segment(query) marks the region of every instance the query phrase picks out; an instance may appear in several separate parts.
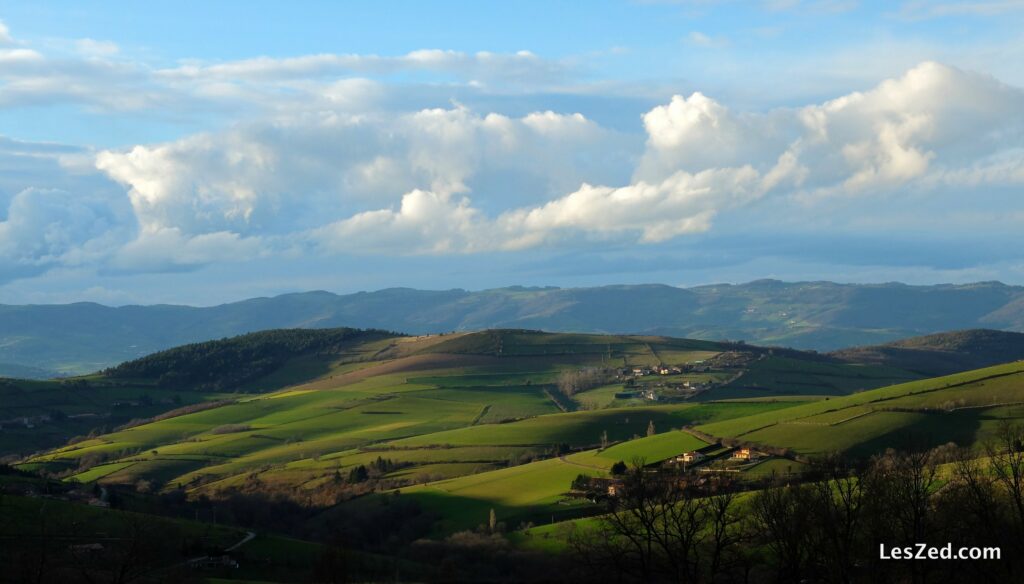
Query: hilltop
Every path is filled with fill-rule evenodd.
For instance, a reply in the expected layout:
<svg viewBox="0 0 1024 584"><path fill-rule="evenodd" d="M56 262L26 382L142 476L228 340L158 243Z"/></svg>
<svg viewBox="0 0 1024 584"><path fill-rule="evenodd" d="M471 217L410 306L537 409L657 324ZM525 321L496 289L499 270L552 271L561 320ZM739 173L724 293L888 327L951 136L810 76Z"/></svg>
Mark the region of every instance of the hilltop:
<svg viewBox="0 0 1024 584"><path fill-rule="evenodd" d="M770 279L738 285L715 285L684 288L661 285L608 286L592 288L504 288L474 292L462 290L428 291L400 288L343 295L321 292L297 293L201 308L169 305L109 307L91 303L59 305L0 306L0 374L34 376L87 373L171 347L268 329L353 327L401 331L412 335L497 328L523 328L567 332L658 335L713 340L744 340L750 344L775 345L820 351L890 342L902 338L958 329L985 328L1024 331L1024 288L992 282L961 285L910 286L901 284L854 285L825 282L784 283Z"/></svg>
<svg viewBox="0 0 1024 584"><path fill-rule="evenodd" d="M1024 359L1024 334L1020 333L985 329L972 329L915 337L875 346L856 347L832 352L828 355L843 361L884 365L916 372L927 377L974 369Z"/></svg>
<svg viewBox="0 0 1024 584"><path fill-rule="evenodd" d="M193 391L238 391L259 380L265 389L268 383L267 377L286 367L296 371L298 361L307 368L306 375L315 378L317 371L316 363L324 363L323 357L341 354L348 347L354 344L400 336L380 331L337 328L333 329L290 329L263 331L226 339L191 344L163 351L138 359L122 363L103 372L104 377L114 379L149 380L164 388L186 388ZM287 382L295 382L294 375Z"/></svg>

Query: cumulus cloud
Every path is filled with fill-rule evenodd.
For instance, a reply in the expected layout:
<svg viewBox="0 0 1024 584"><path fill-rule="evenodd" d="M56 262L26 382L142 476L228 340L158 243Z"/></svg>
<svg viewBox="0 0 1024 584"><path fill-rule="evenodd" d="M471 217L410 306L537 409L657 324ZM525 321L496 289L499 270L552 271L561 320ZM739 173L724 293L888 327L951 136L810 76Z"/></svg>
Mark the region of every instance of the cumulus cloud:
<svg viewBox="0 0 1024 584"><path fill-rule="evenodd" d="M430 109L394 116L345 115L331 112L303 115L262 124L247 124L221 134L202 134L165 144L135 147L128 151L103 151L96 158L97 167L125 186L142 229L176 228L187 234L227 230L243 234L284 233L321 226L325 219L348 217L370 204L397 200L404 193L419 189L444 196L467 192L476 181L498 183L501 177L514 177L540 190L540 196L556 194L590 175L607 173L605 152L614 152L617 136L581 116L539 112L516 119L497 114L480 115L460 106L450 109ZM506 185L507 204L517 201L516 185Z"/></svg>
<svg viewBox="0 0 1024 584"><path fill-rule="evenodd" d="M0 222L0 263L8 270L20 271L25 270L40 271L55 265L77 265L96 262L120 243L124 225L105 201L64 191L32 188L21 191L13 197L7 209L6 220Z"/></svg>
<svg viewBox="0 0 1024 584"><path fill-rule="evenodd" d="M813 197L833 194L884 193L930 174L962 174L970 169L977 175L990 157L993 164L1009 150L1024 144L1024 93L986 76L927 62L868 91L849 94L821 104L756 113L736 113L700 93L674 97L669 104L655 108L644 116L649 146L636 174L643 179L683 167L691 170L748 163L761 168L787 152L802 169L795 176L794 190Z"/></svg>
<svg viewBox="0 0 1024 584"><path fill-rule="evenodd" d="M986 76L927 62L872 88L811 105L760 112L737 111L705 94L678 95L642 115L642 139L609 130L580 114L540 110L520 116L478 112L460 105L399 112L361 111L343 96L380 90L375 81L338 82L309 89L320 98L316 107L281 107L270 117L172 141L92 154L67 147L0 141L0 164L30 164L54 177L46 186L18 183L0 173L0 195L10 191L7 218L0 225L0 245L7 272L93 264L117 272L163 271L291 254L355 255L466 254L569 247L602 242L651 244L708 231L751 209L789 209L794 217L806 217L805 206L827 201L896 199L964 188L1024 184L1024 92ZM84 196L79 186L105 178L102 197Z"/></svg>
<svg viewBox="0 0 1024 584"><path fill-rule="evenodd" d="M224 133L199 135L166 144L102 152L96 166L127 187L142 233L174 233L176 237L237 234L231 246L269 236L297 241L326 253L466 253L518 249L596 239L621 239L650 243L708 230L719 215L769 197L811 200L837 196L885 196L906 188L926 190L939 184L1020 182L1019 150L1024 147L1024 99L1021 92L989 77L927 62L870 90L849 94L820 104L762 112L736 112L702 93L675 97L643 115L647 143L629 182L621 183L594 181L620 144L616 136L580 115L538 111L516 119L498 114L478 114L461 106L382 116L302 112L267 123L244 125ZM541 195L515 192L528 184ZM507 177L511 191L496 187ZM205 256L189 252L195 262Z"/></svg>

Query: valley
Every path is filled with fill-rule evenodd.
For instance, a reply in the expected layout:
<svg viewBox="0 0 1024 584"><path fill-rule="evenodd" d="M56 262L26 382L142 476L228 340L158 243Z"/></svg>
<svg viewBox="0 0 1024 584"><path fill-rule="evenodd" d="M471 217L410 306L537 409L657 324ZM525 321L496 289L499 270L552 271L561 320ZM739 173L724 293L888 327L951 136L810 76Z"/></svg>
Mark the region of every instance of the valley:
<svg viewBox="0 0 1024 584"><path fill-rule="evenodd" d="M275 330L176 348L83 377L57 381L6 381L4 415L10 419L0 431L0 441L13 472L57 482L49 489L118 493L127 512L173 514L190 507L215 519L219 505L265 501L269 509L291 509L287 525L256 517L240 525L271 537L294 537L306 554L324 554L323 534L340 527L362 533L369 528L362 517L386 517L409 537L445 541L465 533L502 532L525 553L536 553L537 537L563 539L556 526L584 525L605 513L628 467L728 482L742 491L758 490L776 481L800 481L825 456L865 461L890 449L930 449L952 443L979 451L1006 423L1024 422L1024 354L1015 353L1014 333L969 331L829 354L657 336L569 334L510 329L411 337L371 329ZM399 544L356 544L360 554L394 554ZM988 362L980 352L996 343L1007 363L971 368ZM396 520L389 510L400 508L415 519Z"/></svg>

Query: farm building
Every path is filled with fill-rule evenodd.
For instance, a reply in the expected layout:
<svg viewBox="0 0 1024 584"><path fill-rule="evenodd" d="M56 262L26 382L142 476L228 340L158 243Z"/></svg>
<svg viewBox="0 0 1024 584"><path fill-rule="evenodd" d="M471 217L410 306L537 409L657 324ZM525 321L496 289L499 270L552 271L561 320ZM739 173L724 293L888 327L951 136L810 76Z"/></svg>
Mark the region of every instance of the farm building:
<svg viewBox="0 0 1024 584"><path fill-rule="evenodd" d="M622 494L622 489L623 481L615 478L591 477L586 482L585 489L595 494L606 494L612 497Z"/></svg>
<svg viewBox="0 0 1024 584"><path fill-rule="evenodd" d="M697 451L692 451L681 454L674 459L678 463L692 463L699 462L705 459L707 457L705 455Z"/></svg>
<svg viewBox="0 0 1024 584"><path fill-rule="evenodd" d="M761 457L761 454L749 448L740 448L733 452L731 458L734 460L748 460L746 461L756 460Z"/></svg>

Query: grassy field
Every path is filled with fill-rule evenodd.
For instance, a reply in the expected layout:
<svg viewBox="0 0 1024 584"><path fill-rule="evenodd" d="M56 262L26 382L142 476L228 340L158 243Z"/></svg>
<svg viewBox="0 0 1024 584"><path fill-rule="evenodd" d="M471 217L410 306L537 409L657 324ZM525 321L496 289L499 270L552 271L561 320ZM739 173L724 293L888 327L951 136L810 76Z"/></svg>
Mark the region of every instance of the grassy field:
<svg viewBox="0 0 1024 584"><path fill-rule="evenodd" d="M431 369L422 362L411 375L385 368L376 376L374 366L349 369L320 380L268 394L248 396L226 406L138 426L74 444L31 459L30 464L45 465L52 471L81 468L72 478L84 482L132 483L142 478L167 487L228 486L233 478L257 471L263 481L313 487L326 477L383 456L403 467L391 477L418 481L458 476L546 455L554 447L585 448L599 446L603 433L613 443L645 435L650 422L660 431L794 406L793 402L733 402L634 407L563 413L544 391L544 383L558 372L558 364L541 370L535 357L530 357L527 370L507 371L517 358L501 360L502 369L477 365Z"/></svg>
<svg viewBox="0 0 1024 584"><path fill-rule="evenodd" d="M541 523L579 515L587 511L591 504L567 499L563 496L568 491L573 480L580 474L601 475L601 471L585 468L556 458L513 467L401 489L401 497L411 497L426 510L437 513L441 518L437 526L438 533L447 533L472 528L487 523L492 508L498 520L506 523L509 528L515 528L526 522Z"/></svg>
<svg viewBox="0 0 1024 584"><path fill-rule="evenodd" d="M157 388L147 384L119 383L89 378L85 380L46 381L0 380L0 459L6 455L26 455L63 444L73 437L85 435L95 431L107 432L134 419L148 418L172 409L206 401L217 401L231 396L214 393L201 393Z"/></svg>
<svg viewBox="0 0 1024 584"><path fill-rule="evenodd" d="M1024 409L1016 404L1024 403L1024 363L1018 362L937 378L911 382L805 404L792 408L703 425L697 429L713 436L737 438L744 441L793 449L800 454L815 455L835 450L865 456L888 447L904 447L910 444L935 445L953 441L967 446L983 439L1003 419L1020 419Z"/></svg>
<svg viewBox="0 0 1024 584"><path fill-rule="evenodd" d="M979 395L952 378L930 383L951 384L941 396L925 381L817 401L809 395L850 392L852 388L886 382L900 375L892 370L778 357L753 359L756 367L738 377L756 385L755 398L656 404L613 398L623 385L617 382L578 394L574 400L588 409L567 412L552 398L559 372L584 367L681 364L713 360L722 348L714 343L646 337L530 333L523 331L489 331L481 333L383 339L346 348L346 354L300 358L249 389L286 386L270 393L232 394L233 403L96 436L28 459L22 467L61 472L76 481L131 484L143 479L162 489L184 488L193 495L208 494L256 480L285 492L310 492L358 467L386 460L390 469L378 476L403 483L402 492L443 513L443 530L471 527L484 520L491 507L510 524L585 512L560 498L577 474L603 474L616 462L642 458L651 464L706 445L699 439L678 429L695 426L709 435L786 447L807 455L835 449L861 453L883 447L893 432L942 427L923 408L979 405ZM986 404L1013 400L1013 382L986 374L964 374L971 383L984 385ZM962 415L957 438L989 423L974 414ZM728 369L697 374L724 379L737 376ZM731 395L727 387L706 394ZM874 396L890 407L882 412ZM605 439L611 447L597 450ZM656 435L645 437L652 424ZM782 396L785 387L798 389Z"/></svg>
<svg viewBox="0 0 1024 584"><path fill-rule="evenodd" d="M685 452L701 449L708 444L692 435L682 431L670 431L621 443L599 451L574 455L570 459L574 461L609 467L617 461L623 461L629 464L641 460L647 464L661 462Z"/></svg>
<svg viewBox="0 0 1024 584"><path fill-rule="evenodd" d="M442 518L437 528L440 534L472 528L487 521L490 510L494 508L497 518L511 529L529 521L536 524L562 520L592 512L597 508L584 501L565 497L572 482L578 475L607 476L607 471L616 461L642 459L649 463L665 460L683 452L704 447L706 443L682 431L669 431L660 434L622 442L602 451L593 450L478 474L434 482L401 490L401 496L414 498L424 508L436 513Z"/></svg>
<svg viewBox="0 0 1024 584"><path fill-rule="evenodd" d="M897 368L874 365L864 365L807 361L787 357L773 356L756 362L740 376L726 386L707 393L706 399L746 398L751 397L767 398L777 396L801 395L816 396L835 396L846 395L858 390L880 387L916 379L920 376Z"/></svg>

